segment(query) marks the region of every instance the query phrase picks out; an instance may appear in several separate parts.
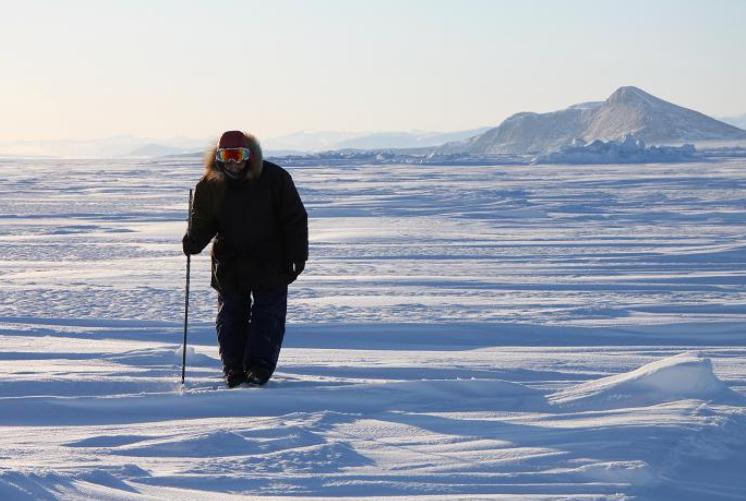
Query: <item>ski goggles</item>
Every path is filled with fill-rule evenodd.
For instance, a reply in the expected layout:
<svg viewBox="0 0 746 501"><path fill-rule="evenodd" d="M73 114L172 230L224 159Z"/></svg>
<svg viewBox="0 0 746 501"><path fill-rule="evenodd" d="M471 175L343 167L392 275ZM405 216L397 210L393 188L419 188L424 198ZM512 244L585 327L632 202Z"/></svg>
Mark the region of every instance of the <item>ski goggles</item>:
<svg viewBox="0 0 746 501"><path fill-rule="evenodd" d="M223 163L230 162L240 162L248 160L251 158L251 151L247 148L240 147L238 148L218 148L216 152L216 160Z"/></svg>

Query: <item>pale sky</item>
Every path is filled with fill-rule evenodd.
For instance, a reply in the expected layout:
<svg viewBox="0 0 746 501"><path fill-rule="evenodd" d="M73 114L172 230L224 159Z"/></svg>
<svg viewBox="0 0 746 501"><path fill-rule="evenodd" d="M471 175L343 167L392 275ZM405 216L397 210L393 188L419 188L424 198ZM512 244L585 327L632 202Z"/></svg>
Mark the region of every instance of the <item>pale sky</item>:
<svg viewBox="0 0 746 501"><path fill-rule="evenodd" d="M99 138L122 133L163 139L174 136L209 137L227 129L243 129L267 138L298 131L369 131L418 130L449 131L496 125L518 111L552 111L578 102L604 99L620 85L635 85L666 100L718 117L746 113L746 0L501 1L497 0L371 0L161 1L157 0L75 1L8 0L0 4L0 141Z"/></svg>

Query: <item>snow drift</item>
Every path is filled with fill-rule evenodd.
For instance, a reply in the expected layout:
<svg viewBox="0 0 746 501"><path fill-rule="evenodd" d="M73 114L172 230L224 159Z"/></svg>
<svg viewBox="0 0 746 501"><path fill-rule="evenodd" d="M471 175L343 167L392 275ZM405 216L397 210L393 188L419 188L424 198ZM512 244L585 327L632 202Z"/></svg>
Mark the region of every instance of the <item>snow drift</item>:
<svg viewBox="0 0 746 501"><path fill-rule="evenodd" d="M592 410L600 409L625 408L647 406L682 399L721 400L738 400L742 398L721 381L713 372L711 361L697 352L687 352L647 364L633 371L607 377L565 389L550 395L550 402L560 406Z"/></svg>

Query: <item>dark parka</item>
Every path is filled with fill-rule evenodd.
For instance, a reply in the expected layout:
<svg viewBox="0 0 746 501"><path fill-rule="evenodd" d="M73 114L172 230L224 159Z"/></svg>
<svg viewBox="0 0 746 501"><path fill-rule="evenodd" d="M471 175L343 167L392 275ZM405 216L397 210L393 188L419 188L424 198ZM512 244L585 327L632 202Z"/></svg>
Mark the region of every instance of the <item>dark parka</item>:
<svg viewBox="0 0 746 501"><path fill-rule="evenodd" d="M214 150L205 158L205 174L196 185L192 210L192 230L183 238L184 249L191 254L199 253L215 237L211 254L212 266L211 286L220 292L238 291L282 287L296 279L290 268L290 263L304 263L308 257L308 239L307 214L290 174L286 170L271 162L264 161L259 144L253 136L247 135L252 155L248 162L247 176L240 180L234 180L224 174L215 160Z"/></svg>

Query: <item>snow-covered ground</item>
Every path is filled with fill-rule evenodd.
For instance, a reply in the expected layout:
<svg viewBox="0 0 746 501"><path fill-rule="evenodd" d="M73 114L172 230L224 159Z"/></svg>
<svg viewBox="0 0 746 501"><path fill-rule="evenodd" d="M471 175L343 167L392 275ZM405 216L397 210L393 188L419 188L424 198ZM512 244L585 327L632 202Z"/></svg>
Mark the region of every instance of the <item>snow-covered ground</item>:
<svg viewBox="0 0 746 501"><path fill-rule="evenodd" d="M209 257L193 258L188 390L179 392L185 261L180 251L189 188L199 179L200 165L180 161L0 160L0 499L228 499L235 496L328 498L400 496L425 499L745 499L746 489L746 161L654 165L435 167L394 166L308 167L291 169L310 216L311 258L304 274L290 289L288 331L276 378L266 388L218 389L220 369L212 325L216 300L208 285Z"/></svg>

